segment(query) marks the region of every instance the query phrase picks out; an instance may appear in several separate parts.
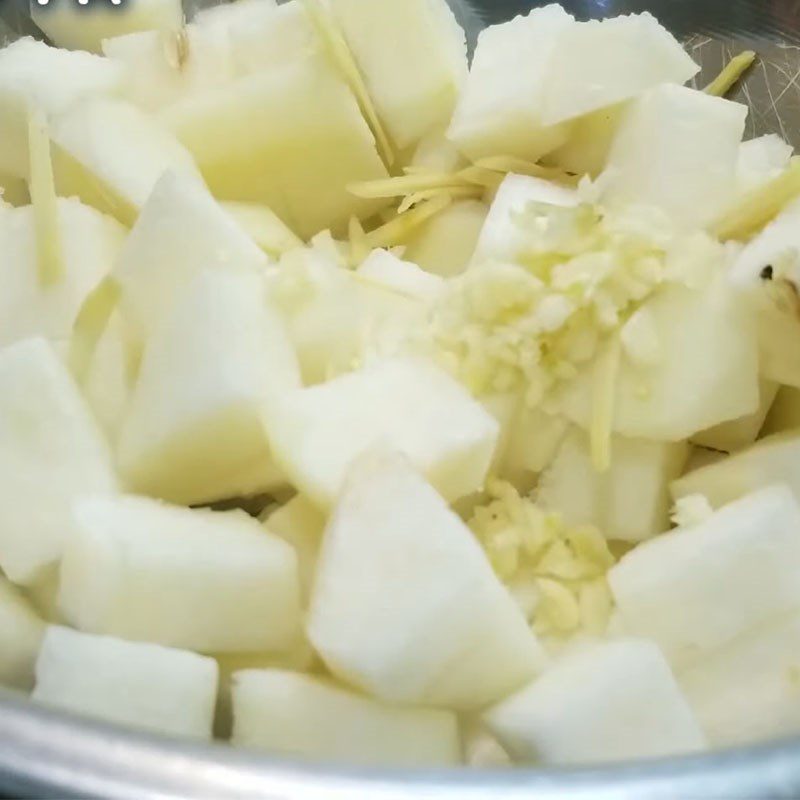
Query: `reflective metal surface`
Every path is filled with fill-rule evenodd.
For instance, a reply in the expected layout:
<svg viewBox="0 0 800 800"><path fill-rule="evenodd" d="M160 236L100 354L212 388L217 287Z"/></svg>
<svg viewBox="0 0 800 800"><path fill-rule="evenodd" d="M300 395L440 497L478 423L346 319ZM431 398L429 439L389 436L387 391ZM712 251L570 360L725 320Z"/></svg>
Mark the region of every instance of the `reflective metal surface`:
<svg viewBox="0 0 800 800"><path fill-rule="evenodd" d="M366 772L285 763L219 746L190 745L137 734L40 710L13 696L0 693L0 792L14 797L105 798L112 800L148 800L152 798L268 798L272 800L570 800L768 800L800 798L800 740L694 758L575 771L521 770L498 772L463 771L430 773ZM746 47L756 50L762 59L735 96L751 106L748 136L777 131L800 148L800 0L561 0L570 11L582 18L650 10L681 38L704 68L697 85L710 81L731 54ZM473 40L482 25L505 20L532 7L522 0L451 1ZM0 39L13 37L28 29L13 0L1 0L0 5Z"/></svg>

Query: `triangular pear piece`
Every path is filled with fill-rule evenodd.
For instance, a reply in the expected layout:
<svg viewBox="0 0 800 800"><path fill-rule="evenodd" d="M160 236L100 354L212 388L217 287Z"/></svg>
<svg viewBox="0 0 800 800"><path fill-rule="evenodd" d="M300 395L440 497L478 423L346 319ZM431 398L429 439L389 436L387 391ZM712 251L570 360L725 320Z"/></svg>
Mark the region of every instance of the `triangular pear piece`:
<svg viewBox="0 0 800 800"><path fill-rule="evenodd" d="M353 468L327 527L318 564L307 628L312 643L336 676L384 700L431 705L461 710L478 709L503 697L532 678L541 665L542 654L537 640L510 594L494 574L482 549L468 528L402 455L379 449L364 455Z"/></svg>
<svg viewBox="0 0 800 800"><path fill-rule="evenodd" d="M266 267L267 259L255 243L230 217L213 198L201 181L178 172L168 171L161 176L147 200L114 266L114 275L122 289L121 304L127 322L135 328L134 335L143 340L153 333L191 279L204 270L219 270L227 272L256 272Z"/></svg>
<svg viewBox="0 0 800 800"><path fill-rule="evenodd" d="M266 491L284 483L273 463L263 417L273 396L300 387L299 368L278 313L265 302L261 275L207 270L190 284L171 312L146 344L136 385L120 435L118 452L120 468L129 486L139 492L186 505L194 505Z"/></svg>

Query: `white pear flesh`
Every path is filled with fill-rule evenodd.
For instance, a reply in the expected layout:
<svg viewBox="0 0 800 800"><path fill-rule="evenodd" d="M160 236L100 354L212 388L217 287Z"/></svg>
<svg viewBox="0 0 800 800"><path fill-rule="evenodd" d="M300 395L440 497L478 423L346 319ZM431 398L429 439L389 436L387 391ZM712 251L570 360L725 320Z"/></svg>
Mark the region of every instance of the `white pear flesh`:
<svg viewBox="0 0 800 800"><path fill-rule="evenodd" d="M670 488L675 499L694 494L703 494L714 508L718 508L753 492L777 484L783 484L789 487L800 501L800 431L790 430L760 440L751 447L687 474L675 481Z"/></svg>
<svg viewBox="0 0 800 800"><path fill-rule="evenodd" d="M560 44L561 36L574 24L574 18L556 4L532 10L527 16L519 16L509 22L485 28L479 35L469 74L446 136L471 160L498 155L513 156L534 161L563 144L569 133L567 126L546 125L541 118L547 82L554 79L549 66Z"/></svg>
<svg viewBox="0 0 800 800"><path fill-rule="evenodd" d="M800 587L796 578L800 563L800 507L791 491L783 486L774 486L749 495L724 507L700 524L671 532L641 545L626 555L608 574L609 584L626 630L657 642L674 665L685 665L698 661L714 650L778 615L800 607Z"/></svg>
<svg viewBox="0 0 800 800"><path fill-rule="evenodd" d="M678 676L680 684L711 744L720 747L753 744L795 735L800 724L800 616L794 611L738 638L682 672Z"/></svg>
<svg viewBox="0 0 800 800"><path fill-rule="evenodd" d="M0 504L0 566L13 583L32 583L48 567L58 562L64 542L72 533L71 506L76 498L86 493L114 493L117 488L110 452L102 433L72 377L52 347L44 339L25 339L0 351L0 468L6 500Z"/></svg>
<svg viewBox="0 0 800 800"><path fill-rule="evenodd" d="M267 259L258 247L218 204L199 180L169 170L161 176L147 200L114 266L114 275L122 290L121 300L123 312L139 339L144 340L154 333L164 317L192 279L203 271L214 270L235 274L261 271L267 266Z"/></svg>
<svg viewBox="0 0 800 800"><path fill-rule="evenodd" d="M675 284L660 289L644 306L652 316L659 342L659 358L651 365L637 365L624 358L617 377L612 430L625 437L680 442L709 427L754 413L759 405L758 347L754 331L755 317L748 296L731 284L725 274L719 274L707 287L694 289ZM561 413L588 430L592 415L592 369L588 369L564 389L560 404Z"/></svg>
<svg viewBox="0 0 800 800"><path fill-rule="evenodd" d="M357 0L330 0L329 5L363 76L372 101L394 144L402 150L419 141L427 133L448 124L468 72L466 37L446 0L386 0L366 4Z"/></svg>
<svg viewBox="0 0 800 800"><path fill-rule="evenodd" d="M218 512L180 508L142 497L122 496L113 499L86 497L74 505L75 532L67 544L61 566L59 605L69 623L83 631L210 653L279 650L292 648L299 632L300 611L296 556L288 544L263 530L259 523L240 511Z"/></svg>
<svg viewBox="0 0 800 800"><path fill-rule="evenodd" d="M656 645L643 639L621 639L580 647L556 660L544 674L527 687L489 710L483 719L513 756L522 761L538 761L554 765L574 765L682 755L703 751L706 746L703 734L667 663Z"/></svg>
<svg viewBox="0 0 800 800"><path fill-rule="evenodd" d="M198 739L210 739L217 690L218 668L214 659L183 650L83 633L59 626L49 626L45 635L36 666L36 684L32 697L36 702L63 710L161 734Z"/></svg>
<svg viewBox="0 0 800 800"><path fill-rule="evenodd" d="M353 466L326 529L318 564L307 625L309 638L332 672L342 680L384 700L462 710L477 710L519 688L541 668L542 649L510 594L494 575L488 560L468 528L402 455L373 449Z"/></svg>
<svg viewBox="0 0 800 800"><path fill-rule="evenodd" d="M542 102L542 119L547 125L563 122L634 97L653 87L663 84L683 84L699 72L700 68L689 56L678 41L650 14L646 12L596 21L580 22L570 26L561 34L549 65L548 80L545 84Z"/></svg>
<svg viewBox="0 0 800 800"><path fill-rule="evenodd" d="M100 53L104 39L140 31L178 31L183 23L183 10L181 0L127 0L119 8L107 3L85 5L57 2L42 6L35 0L31 0L30 5L32 19L54 44L62 48Z"/></svg>
<svg viewBox="0 0 800 800"><path fill-rule="evenodd" d="M748 111L746 106L680 86L665 84L648 91L635 100L626 112L614 139L602 181L604 202L614 205L638 204L657 207L665 212L679 225L688 228L702 228L720 216L731 202L736 190L736 172L740 144Z"/></svg>
<svg viewBox="0 0 800 800"><path fill-rule="evenodd" d="M491 205L476 246L472 263L478 263L490 259L501 261L515 261L520 254L524 252L533 238L533 234L526 234L524 226L516 219L531 203L540 203L561 207L573 207L579 204L578 192L539 178L513 174L509 174L502 182Z"/></svg>
<svg viewBox="0 0 800 800"><path fill-rule="evenodd" d="M128 102L114 99L98 99L79 103L54 119L51 125L54 173L58 194L67 196L76 195L85 203L113 216L128 227L134 223L157 181L170 168L185 175L199 177L199 173L190 154L173 135L154 119Z"/></svg>
<svg viewBox="0 0 800 800"><path fill-rule="evenodd" d="M462 273L472 260L489 211L485 203L477 200L465 200L451 205L429 220L411 235L405 243L404 257L428 272L446 278L452 277Z"/></svg>
<svg viewBox="0 0 800 800"><path fill-rule="evenodd" d="M238 496L259 494L283 485L283 479L272 460L264 418L272 397L300 387L300 371L281 318L264 300L262 276L214 270L201 273L190 283L165 320L146 343L137 381L120 433L118 451L119 468L130 490L184 505L199 505Z"/></svg>
<svg viewBox="0 0 800 800"><path fill-rule="evenodd" d="M553 461L540 477L536 495L538 504L561 513L567 522L577 525L590 523L596 527L609 539L639 542L669 529L670 483L680 475L690 450L685 442L661 442L612 436L610 468L602 473L594 469L588 436L579 429L573 429L563 441Z"/></svg>
<svg viewBox="0 0 800 800"><path fill-rule="evenodd" d="M27 178L29 165L27 133L27 121L30 108L37 108L47 115L60 114L83 99L117 93L122 83L122 72L118 65L98 56L83 52L69 52L26 37L18 40L0 50L0 138L4 144L0 151L0 169L14 176Z"/></svg>
<svg viewBox="0 0 800 800"><path fill-rule="evenodd" d="M340 688L331 682L292 672L276 670L246 670L233 676L233 731L231 740L234 745L261 750L272 754L364 766L406 768L455 766L461 762L461 747L456 716L450 712L441 710L393 707Z"/></svg>
<svg viewBox="0 0 800 800"><path fill-rule="evenodd" d="M360 200L346 189L351 183L388 177L368 127L351 92L330 63L322 56L313 52L269 70L241 78L225 88L207 92L172 106L161 118L193 155L213 193L220 200L265 203L295 232L304 239L324 229L344 226L351 216L369 217L383 202Z"/></svg>
<svg viewBox="0 0 800 800"><path fill-rule="evenodd" d="M42 336L58 343L70 338L77 315L86 297L109 272L121 249L127 232L117 221L74 199L59 198L57 205L63 275L59 281L42 286L38 274L38 245L33 207L25 206L4 212L0 218L0 279L4 287L0 304L0 346L33 336Z"/></svg>
<svg viewBox="0 0 800 800"><path fill-rule="evenodd" d="M0 576L0 683L3 687L27 691L34 686L34 670L45 629L45 624L29 601L4 577Z"/></svg>
<svg viewBox="0 0 800 800"><path fill-rule="evenodd" d="M294 485L321 507L328 507L335 502L350 466L361 453L384 441L406 455L446 499L453 501L482 488L498 440L499 427L491 415L448 375L431 362L420 358L398 357L379 360L359 370L324 384L285 395L270 408L267 420L275 459Z"/></svg>

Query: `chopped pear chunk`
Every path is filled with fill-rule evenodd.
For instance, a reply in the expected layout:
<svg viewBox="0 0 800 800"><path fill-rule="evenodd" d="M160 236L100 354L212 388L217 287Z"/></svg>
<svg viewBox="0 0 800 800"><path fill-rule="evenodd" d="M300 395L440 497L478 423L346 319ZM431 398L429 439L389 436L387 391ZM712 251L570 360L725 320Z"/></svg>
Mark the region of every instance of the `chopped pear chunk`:
<svg viewBox="0 0 800 800"><path fill-rule="evenodd" d="M491 415L456 382L432 363L422 359L404 357L384 359L322 385L301 390L280 398L268 412L268 425L275 457L295 485L317 504L325 508L335 502L352 461L367 449L382 442L387 442L403 452L447 499L455 500L481 488L493 456L500 429Z"/></svg>
<svg viewBox="0 0 800 800"><path fill-rule="evenodd" d="M181 504L197 505L234 497L261 493L284 484L272 461L263 417L273 397L300 387L299 368L279 314L264 301L261 276L211 271L200 274L187 288L172 310L146 344L138 378L120 434L118 453L121 473L132 490Z"/></svg>
<svg viewBox="0 0 800 800"><path fill-rule="evenodd" d="M453 713L441 710L394 707L353 693L324 680L292 672L276 670L246 670L233 675L233 744L263 750L274 755L342 761L350 764L389 767L442 767L460 764L460 743L457 720Z"/></svg>
<svg viewBox="0 0 800 800"><path fill-rule="evenodd" d="M82 633L61 626L52 626L47 629L36 666L36 685L32 698L43 704L72 712L163 734L200 739L210 739L217 688L218 668L215 660L190 652L156 645Z"/></svg>
<svg viewBox="0 0 800 800"><path fill-rule="evenodd" d="M132 495L113 498L85 497L74 505L75 533L67 543L61 567L59 605L68 623L83 631L211 653L290 650L294 645L301 628L296 556L288 544L263 530L259 523L240 511L220 512L187 509Z"/></svg>
<svg viewBox="0 0 800 800"><path fill-rule="evenodd" d="M133 333L140 342L152 335L193 277L206 270L233 273L254 273L266 267L267 260L258 247L224 211L199 180L171 171L161 176L143 207L115 265L114 276L122 288L121 306L128 324L134 328Z"/></svg>
<svg viewBox="0 0 800 800"><path fill-rule="evenodd" d="M25 597L4 577L0 576L0 683L3 687L28 691L34 686L34 669L45 628L45 624Z"/></svg>
<svg viewBox="0 0 800 800"><path fill-rule="evenodd" d="M484 553L468 528L403 456L376 449L359 460L350 472L325 533L313 591L307 630L312 643L336 676L386 701L424 704L460 710L478 709L520 687L540 669L542 655L538 641L509 593L496 578Z"/></svg>
<svg viewBox="0 0 800 800"><path fill-rule="evenodd" d="M485 717L486 723L513 755L525 761L540 760L547 764L584 764L681 755L704 750L706 745L703 734L666 661L654 643L641 639L622 639L579 647L558 659L544 674L527 687L488 711Z"/></svg>
<svg viewBox="0 0 800 800"><path fill-rule="evenodd" d="M657 642L673 664L681 666L700 661L711 652L779 615L800 607L800 585L796 577L800 568L800 507L788 487L774 486L754 493L723 508L699 524L672 532L641 545L626 555L607 575L625 630Z"/></svg>
<svg viewBox="0 0 800 800"><path fill-rule="evenodd" d="M381 207L381 202L360 200L348 192L347 186L354 182L387 177L386 170L375 148L375 142L353 96L332 65L320 54L310 53L273 69L241 78L229 86L188 99L168 109L161 118L193 154L214 195L221 200L264 202L299 235L306 238L324 229L344 225L352 215L366 217Z"/></svg>
<svg viewBox="0 0 800 800"><path fill-rule="evenodd" d="M634 101L626 111L615 136L602 182L605 202L619 205L632 203L655 206L668 213L677 224L690 228L701 228L713 222L730 204L735 193L738 156L748 110L746 106L680 86L665 84L650 90Z"/></svg>

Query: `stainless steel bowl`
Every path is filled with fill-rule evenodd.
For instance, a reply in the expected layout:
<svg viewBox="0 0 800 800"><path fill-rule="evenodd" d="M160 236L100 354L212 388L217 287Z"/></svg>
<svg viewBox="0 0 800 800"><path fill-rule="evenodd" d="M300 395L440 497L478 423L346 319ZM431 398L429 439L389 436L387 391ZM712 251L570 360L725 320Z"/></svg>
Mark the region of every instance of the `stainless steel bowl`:
<svg viewBox="0 0 800 800"><path fill-rule="evenodd" d="M0 693L0 793L11 797L106 798L113 800L144 800L150 798L266 798L278 800L518 800L757 800L800 798L800 738L695 757L572 770L443 771L431 772L367 771L278 760L234 750L221 745L195 745L150 736L43 710L14 695ZM650 10L687 43L688 48L703 67L698 86L711 79L733 52L750 47L762 58L735 97L751 105L748 136L776 131L800 147L800 0L561 0L564 6L583 19ZM473 40L482 26L501 21L541 3L518 0L450 0ZM27 31L25 15L9 0L0 7L0 37L13 37Z"/></svg>

